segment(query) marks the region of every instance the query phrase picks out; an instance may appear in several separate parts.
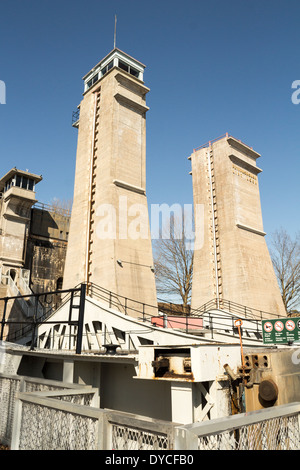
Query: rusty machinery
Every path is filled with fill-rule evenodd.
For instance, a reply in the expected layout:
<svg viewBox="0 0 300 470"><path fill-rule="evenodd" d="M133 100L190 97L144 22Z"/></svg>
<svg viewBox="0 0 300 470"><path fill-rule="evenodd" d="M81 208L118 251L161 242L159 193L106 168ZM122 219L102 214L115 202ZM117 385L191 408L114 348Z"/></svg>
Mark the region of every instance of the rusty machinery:
<svg viewBox="0 0 300 470"><path fill-rule="evenodd" d="M155 350L155 358L151 365L154 369L156 378L166 378L183 379L188 381L193 380L193 376L191 368L191 363L190 348L173 349L162 349Z"/></svg>
<svg viewBox="0 0 300 470"><path fill-rule="evenodd" d="M240 413L300 401L300 346L248 346L241 348L236 344L222 344L175 346L144 346L140 352L139 378L162 380L175 380L191 382L203 382L215 380L224 384L228 381L228 388L229 398L231 402L232 414Z"/></svg>
<svg viewBox="0 0 300 470"><path fill-rule="evenodd" d="M300 347L287 347L248 348L244 351L243 364L235 374L226 363L224 368L230 379L231 383L232 404L233 412L237 413L239 412L256 410L268 407L300 401Z"/></svg>

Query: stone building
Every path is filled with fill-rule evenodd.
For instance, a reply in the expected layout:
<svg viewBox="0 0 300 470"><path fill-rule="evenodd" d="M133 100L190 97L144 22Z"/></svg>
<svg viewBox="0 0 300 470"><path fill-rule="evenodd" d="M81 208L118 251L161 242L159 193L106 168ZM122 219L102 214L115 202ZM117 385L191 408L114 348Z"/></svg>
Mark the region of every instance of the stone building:
<svg viewBox="0 0 300 470"><path fill-rule="evenodd" d="M70 209L61 207L42 204L37 204L31 209L31 219L26 251L25 266L30 272L30 285L32 290L36 293L54 291L62 289L63 281L64 268L68 239L70 216ZM47 301L56 306L59 300L56 296Z"/></svg>
<svg viewBox="0 0 300 470"><path fill-rule="evenodd" d="M42 180L42 176L13 168L0 179L0 298L28 294L53 291L62 288L62 282L69 226L70 211L49 205L39 204L36 198L36 185ZM20 299L10 303L10 320L24 317L30 307ZM47 305L56 306L59 300L56 296L46 299Z"/></svg>

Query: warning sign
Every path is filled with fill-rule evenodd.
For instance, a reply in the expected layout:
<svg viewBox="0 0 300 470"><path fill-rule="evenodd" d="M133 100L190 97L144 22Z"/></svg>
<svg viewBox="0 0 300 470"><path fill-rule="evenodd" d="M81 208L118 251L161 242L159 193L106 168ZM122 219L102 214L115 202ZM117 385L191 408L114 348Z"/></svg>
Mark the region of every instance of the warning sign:
<svg viewBox="0 0 300 470"><path fill-rule="evenodd" d="M275 327L274 325L276 331L279 332L283 331L284 327L284 324L280 321L276 321L275 323Z"/></svg>
<svg viewBox="0 0 300 470"><path fill-rule="evenodd" d="M273 324L270 322L268 321L264 323L264 331L268 333L270 333L273 329Z"/></svg>
<svg viewBox="0 0 300 470"><path fill-rule="evenodd" d="M300 340L300 318L292 317L294 318L284 318L273 320L263 320L262 322L263 342L266 344L288 344Z"/></svg>
<svg viewBox="0 0 300 470"><path fill-rule="evenodd" d="M285 325L287 330L292 331L295 329L295 325L294 321L290 320L289 319L286 323L286 325Z"/></svg>

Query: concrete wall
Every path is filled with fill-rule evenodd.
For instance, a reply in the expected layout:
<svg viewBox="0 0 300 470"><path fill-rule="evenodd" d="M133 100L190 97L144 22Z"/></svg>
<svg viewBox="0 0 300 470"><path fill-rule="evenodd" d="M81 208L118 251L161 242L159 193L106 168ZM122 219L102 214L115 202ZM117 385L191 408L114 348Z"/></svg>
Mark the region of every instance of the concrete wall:
<svg viewBox="0 0 300 470"><path fill-rule="evenodd" d="M26 251L25 268L30 269L30 286L35 293L54 291L62 288L63 277L69 230L70 216L67 211L63 212L53 207L46 210L34 208L31 212L31 220L29 234L27 242ZM53 306L57 306L59 302L59 297L54 295L52 299L47 299Z"/></svg>
<svg viewBox="0 0 300 470"><path fill-rule="evenodd" d="M158 419L171 420L171 382L162 382L134 379L135 371L133 365L109 364L102 364L101 369L100 403L102 408L111 408L147 416Z"/></svg>

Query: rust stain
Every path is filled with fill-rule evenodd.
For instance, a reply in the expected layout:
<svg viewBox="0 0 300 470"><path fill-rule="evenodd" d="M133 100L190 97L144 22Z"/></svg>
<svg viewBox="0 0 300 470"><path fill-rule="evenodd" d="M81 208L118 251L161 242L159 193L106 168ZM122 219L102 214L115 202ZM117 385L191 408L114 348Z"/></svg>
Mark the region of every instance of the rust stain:
<svg viewBox="0 0 300 470"><path fill-rule="evenodd" d="M189 381L194 381L194 377L192 373L183 374L179 374L173 371L167 371L159 378L168 378L179 379L183 379Z"/></svg>

